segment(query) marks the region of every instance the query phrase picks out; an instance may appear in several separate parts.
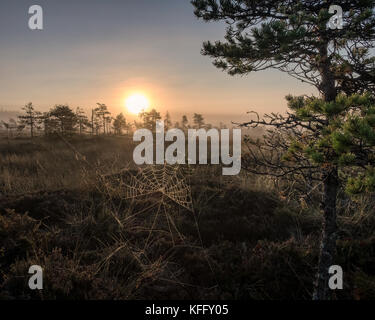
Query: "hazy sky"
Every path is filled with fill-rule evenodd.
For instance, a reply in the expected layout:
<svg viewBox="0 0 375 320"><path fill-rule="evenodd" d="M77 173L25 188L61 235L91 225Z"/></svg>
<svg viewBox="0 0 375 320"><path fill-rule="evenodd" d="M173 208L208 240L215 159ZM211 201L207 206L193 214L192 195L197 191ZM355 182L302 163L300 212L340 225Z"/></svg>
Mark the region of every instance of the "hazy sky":
<svg viewBox="0 0 375 320"><path fill-rule="evenodd" d="M17 110L27 102L31 101L41 110L46 110L53 105L67 103L72 107L81 106L88 109L95 106L96 102L106 103L113 113L123 112L128 115L124 105L125 98L133 92L142 91L149 97L153 106L163 113L168 109L175 119L184 113L199 112L212 119L240 120L246 118L246 111L255 110L260 112L281 111L286 109L284 97L287 93L300 94L313 92L313 88L303 85L284 74L274 71L256 73L243 77L232 77L214 67L210 58L200 55L203 40L215 40L223 38L225 25L217 23L206 23L197 20L193 13L193 7L188 0L0 0L0 105L8 109ZM35 3L44 8L44 31L31 31L28 27L28 8Z"/></svg>

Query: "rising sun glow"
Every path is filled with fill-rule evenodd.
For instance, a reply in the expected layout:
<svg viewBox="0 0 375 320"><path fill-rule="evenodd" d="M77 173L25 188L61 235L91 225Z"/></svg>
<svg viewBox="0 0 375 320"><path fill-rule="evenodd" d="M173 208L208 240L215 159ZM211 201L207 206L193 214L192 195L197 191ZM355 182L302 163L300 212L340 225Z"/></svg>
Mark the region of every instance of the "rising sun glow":
<svg viewBox="0 0 375 320"><path fill-rule="evenodd" d="M126 99L125 104L129 112L130 112L134 114L138 114L145 110L149 107L149 101L147 97L145 95L136 93L130 96Z"/></svg>

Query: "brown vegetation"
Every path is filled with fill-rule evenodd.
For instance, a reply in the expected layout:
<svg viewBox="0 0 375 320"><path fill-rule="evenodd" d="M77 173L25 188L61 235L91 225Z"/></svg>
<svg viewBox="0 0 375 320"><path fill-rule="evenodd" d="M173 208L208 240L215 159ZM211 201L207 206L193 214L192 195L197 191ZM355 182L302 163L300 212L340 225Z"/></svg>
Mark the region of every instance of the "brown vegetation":
<svg viewBox="0 0 375 320"><path fill-rule="evenodd" d="M166 199L163 191L139 198L127 199L121 187L131 177L136 176L137 168L127 168L132 158L132 143L126 137L79 137L65 142L58 139L45 139L1 141L0 150L0 295L2 299L252 299L311 299L319 250L318 246L322 218L317 204L304 205L295 194L282 192L275 180L244 173L237 177L222 177L215 166L181 168L192 200L192 209L183 207L176 201ZM374 202L363 196L348 203L343 196L339 203L339 223L341 232L338 243L338 256L345 273L345 288L337 293L337 299L374 299L375 259L374 217L370 215ZM28 287L28 269L33 263L44 267L44 291L31 291Z"/></svg>

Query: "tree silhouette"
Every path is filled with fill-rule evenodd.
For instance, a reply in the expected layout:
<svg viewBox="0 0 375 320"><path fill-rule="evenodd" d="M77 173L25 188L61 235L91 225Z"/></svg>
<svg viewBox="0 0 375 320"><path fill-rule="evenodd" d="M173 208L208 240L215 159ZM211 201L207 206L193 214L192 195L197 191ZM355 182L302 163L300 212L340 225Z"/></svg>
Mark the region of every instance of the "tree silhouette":
<svg viewBox="0 0 375 320"><path fill-rule="evenodd" d="M8 139L12 137L13 135L13 130L18 130L16 129L20 128L18 124L17 125L17 121L12 118L7 121L9 122L1 121L2 124L5 128L7 132L7 137Z"/></svg>
<svg viewBox="0 0 375 320"><path fill-rule="evenodd" d="M171 117L168 111L167 110L164 121L165 129L166 130L170 130L168 129L172 128L172 122Z"/></svg>
<svg viewBox="0 0 375 320"><path fill-rule="evenodd" d="M121 113L118 115L117 115L115 119L113 124L114 128L116 134L121 135L123 134L123 130L127 129L127 123L125 118L123 114Z"/></svg>
<svg viewBox="0 0 375 320"><path fill-rule="evenodd" d="M183 114L182 119L181 123L182 127L183 130L187 130L189 126L188 121L188 119L186 115L184 115Z"/></svg>
<svg viewBox="0 0 375 320"><path fill-rule="evenodd" d="M44 112L41 116L40 118L43 125L44 135L47 136L51 134L54 130L55 129L52 129L57 127L57 120L51 117L49 112Z"/></svg>
<svg viewBox="0 0 375 320"><path fill-rule="evenodd" d="M323 0L309 1L286 0L282 1L230 0L194 0L195 14L206 21L225 20L228 24L225 42L204 42L203 54L214 58L214 65L226 71L231 75L242 74L273 68L287 73L293 77L316 87L320 93L320 97L286 97L291 111L284 115L272 114L263 119L258 118L242 125L255 127L261 125L273 128L262 141L248 141L256 150L250 152L247 161L247 168L259 174L267 174L279 176L302 176L309 180L318 179L323 185L322 209L324 213L324 223L314 299L330 299L330 292L328 286L328 268L334 264L337 233L336 214L336 203L338 191L342 181L339 176L352 173L355 177L349 177L343 181L359 190L370 190L374 180L373 170L374 100L366 91L374 92L375 60L370 51L374 42L375 21L373 13L374 0L342 0L340 4L344 12L342 29L332 30L328 25L330 18L328 2ZM364 187L360 181L367 181Z"/></svg>
<svg viewBox="0 0 375 320"><path fill-rule="evenodd" d="M220 129L227 129L227 127L225 123L221 122L220 121L219 128Z"/></svg>
<svg viewBox="0 0 375 320"><path fill-rule="evenodd" d="M95 132L95 120L96 116L95 111L93 108L91 111L91 121L90 125L91 129L91 135L94 136Z"/></svg>
<svg viewBox="0 0 375 320"><path fill-rule="evenodd" d="M111 134L112 133L111 128L112 130L112 124L113 118L110 114L106 116L105 115L104 121L105 119L105 126L106 132L107 134Z"/></svg>
<svg viewBox="0 0 375 320"><path fill-rule="evenodd" d="M204 127L204 125L205 125L203 116L200 114L194 113L193 120L195 128L199 129Z"/></svg>
<svg viewBox="0 0 375 320"><path fill-rule="evenodd" d="M161 120L161 116L159 112L156 111L156 109L153 109L149 112L143 112L139 114L139 116L142 120L142 126L144 129L148 129L154 132L155 132L156 128L156 122L157 120Z"/></svg>
<svg viewBox="0 0 375 320"><path fill-rule="evenodd" d="M33 105L31 102L27 104L21 109L25 112L25 114L18 117L21 125L23 125L30 128L30 134L31 138L33 138L35 129L37 128L41 120L41 113L35 110Z"/></svg>
<svg viewBox="0 0 375 320"><path fill-rule="evenodd" d="M75 126L77 123L77 116L69 106L65 105L56 105L49 113L49 125L51 131L59 132L63 135L67 135L73 133L75 130Z"/></svg>
<svg viewBox="0 0 375 320"><path fill-rule="evenodd" d="M110 115L110 111L109 113L108 108L105 104L97 103L98 107L95 109L94 110L94 114L95 116L100 118L102 123L103 133L104 134L106 134L106 129L108 122L108 118Z"/></svg>
<svg viewBox="0 0 375 320"><path fill-rule="evenodd" d="M84 129L91 126L87 116L86 115L83 109L79 107L77 107L76 111L76 115L78 127L79 129L79 133L81 136L84 130Z"/></svg>

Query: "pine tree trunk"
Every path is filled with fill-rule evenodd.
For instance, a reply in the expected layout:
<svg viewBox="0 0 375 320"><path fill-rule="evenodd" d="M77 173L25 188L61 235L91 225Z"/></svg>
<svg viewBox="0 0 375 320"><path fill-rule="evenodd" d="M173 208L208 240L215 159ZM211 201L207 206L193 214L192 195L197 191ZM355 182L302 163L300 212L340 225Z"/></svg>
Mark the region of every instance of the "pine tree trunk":
<svg viewBox="0 0 375 320"><path fill-rule="evenodd" d="M337 167L335 167L327 172L324 177L324 195L323 202L324 222L321 243L319 261L317 276L315 286L315 291L313 296L313 300L329 300L331 297L330 289L328 285L329 277L329 269L334 263L336 248L337 231L336 216L336 202L339 184L338 179L338 172Z"/></svg>
<svg viewBox="0 0 375 320"><path fill-rule="evenodd" d="M34 135L34 121L32 118L30 122L31 122L30 128L31 132L31 139L33 139Z"/></svg>
<svg viewBox="0 0 375 320"><path fill-rule="evenodd" d="M94 126L94 112L92 109L92 116L91 120L92 130L92 136L94 136L94 129L95 131Z"/></svg>
<svg viewBox="0 0 375 320"><path fill-rule="evenodd" d="M316 277L315 288L313 296L313 300L329 300L331 297L331 292L329 286L329 269L334 263L336 251L337 226L336 219L336 205L337 195L339 187L338 168L335 166L324 169L323 175L324 191L322 206L324 217L322 232L318 269ZM327 102L335 101L337 94L334 77L331 71L328 55L327 42L321 48L320 53L322 58L320 71L322 79L320 90L323 94L323 100Z"/></svg>

